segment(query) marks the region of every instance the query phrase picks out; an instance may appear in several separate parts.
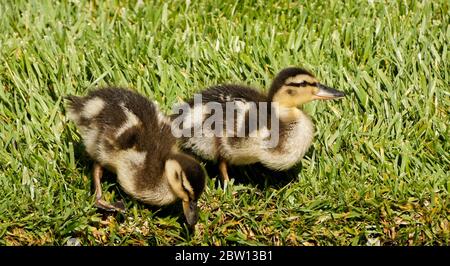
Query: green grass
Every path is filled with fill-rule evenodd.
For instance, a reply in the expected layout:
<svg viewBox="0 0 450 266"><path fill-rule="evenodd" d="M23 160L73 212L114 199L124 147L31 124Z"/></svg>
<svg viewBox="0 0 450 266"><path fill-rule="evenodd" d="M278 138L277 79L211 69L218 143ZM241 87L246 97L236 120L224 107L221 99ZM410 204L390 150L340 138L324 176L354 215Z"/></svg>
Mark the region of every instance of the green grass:
<svg viewBox="0 0 450 266"><path fill-rule="evenodd" d="M432 245L450 245L450 124L450 74L449 67L450 13L448 1L310 1L306 3L269 1L243 1L237 4L212 1L158 1L140 6L134 1L124 4L119 1L0 1L0 211L0 245L65 245L69 238L76 237L85 245ZM344 100L308 104L305 108L313 118L317 131L313 146L287 181L278 174L261 174L249 168L233 170L236 181L223 190L212 173L200 202L201 216L195 232L189 232L184 225L179 206L159 208L146 206L126 196L112 179L104 183L105 199L124 198L129 211L127 215L102 215L94 206L90 171L91 163L84 152L77 129L66 119L62 97L68 94L84 95L88 89L109 84L128 86L159 102L167 112L176 102L207 86L223 82L238 82L266 88L277 71L291 64L311 69L323 82L349 93Z"/></svg>

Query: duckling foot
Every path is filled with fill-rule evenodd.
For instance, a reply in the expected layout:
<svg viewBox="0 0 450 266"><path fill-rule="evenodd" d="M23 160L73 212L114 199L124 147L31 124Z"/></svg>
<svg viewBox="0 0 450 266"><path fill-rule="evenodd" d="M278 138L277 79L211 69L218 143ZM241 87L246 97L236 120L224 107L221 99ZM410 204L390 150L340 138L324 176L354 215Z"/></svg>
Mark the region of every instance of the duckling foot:
<svg viewBox="0 0 450 266"><path fill-rule="evenodd" d="M95 206L106 211L114 212L117 211L123 213L127 212L126 211L125 204L121 201L116 202L112 204L111 204L102 199L101 179L103 174L103 169L101 165L97 163L95 163L93 169L93 174L95 189L96 199Z"/></svg>
<svg viewBox="0 0 450 266"><path fill-rule="evenodd" d="M125 213L126 211L126 209L124 203L121 201L116 202L112 204L109 203L101 199L97 199L95 205L98 208L102 209L106 211L113 212L117 211L118 212Z"/></svg>
<svg viewBox="0 0 450 266"><path fill-rule="evenodd" d="M121 199L120 201L118 201L112 204L116 209L118 211L122 213L126 213L126 209L125 205Z"/></svg>

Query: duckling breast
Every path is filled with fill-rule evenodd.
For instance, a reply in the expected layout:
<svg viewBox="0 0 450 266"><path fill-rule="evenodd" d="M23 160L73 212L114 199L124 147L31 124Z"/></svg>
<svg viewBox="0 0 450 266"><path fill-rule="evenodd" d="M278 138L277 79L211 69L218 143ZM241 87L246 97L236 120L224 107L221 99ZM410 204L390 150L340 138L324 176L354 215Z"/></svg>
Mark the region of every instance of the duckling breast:
<svg viewBox="0 0 450 266"><path fill-rule="evenodd" d="M269 168L276 170L286 170L292 167L300 161L311 146L314 134L314 125L309 117L302 112L299 119L293 122L286 124L281 124L279 132L279 144L274 148L264 149L264 152L260 152L260 159L262 164Z"/></svg>

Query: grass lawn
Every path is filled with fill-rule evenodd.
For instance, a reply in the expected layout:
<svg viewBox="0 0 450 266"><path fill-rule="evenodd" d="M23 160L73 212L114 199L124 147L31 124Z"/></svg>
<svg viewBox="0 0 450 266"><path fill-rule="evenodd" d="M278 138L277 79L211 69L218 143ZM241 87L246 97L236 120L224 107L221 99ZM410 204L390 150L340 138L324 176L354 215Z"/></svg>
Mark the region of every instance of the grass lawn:
<svg viewBox="0 0 450 266"><path fill-rule="evenodd" d="M450 10L448 1L310 1L306 3L282 1L223 1L157 1L150 3L114 1L0 1L0 245L65 245L70 238L78 238L82 245L450 245L450 88ZM311 70L324 83L346 92L348 96L343 100L311 103L304 107L317 126L313 145L298 167L284 173L271 172L258 166L233 168L230 174L236 179L223 190L213 164L206 165L210 172L206 190L199 203L201 215L195 231L191 232L185 227L180 204L162 208L143 205L124 194L112 178L102 184L106 200L124 199L129 213L108 215L95 209L91 176L91 162L85 152L74 124L67 120L62 97L68 94L84 95L90 88L112 84L130 87L157 101L168 112L173 104L207 86L224 82L244 83L266 89L277 72L290 65L302 66Z"/></svg>

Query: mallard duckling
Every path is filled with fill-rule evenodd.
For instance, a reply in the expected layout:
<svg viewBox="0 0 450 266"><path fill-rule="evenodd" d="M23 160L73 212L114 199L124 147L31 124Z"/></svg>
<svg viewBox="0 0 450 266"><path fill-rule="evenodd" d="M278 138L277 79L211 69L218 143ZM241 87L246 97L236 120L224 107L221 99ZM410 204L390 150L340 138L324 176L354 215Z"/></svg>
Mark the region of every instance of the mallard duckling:
<svg viewBox="0 0 450 266"><path fill-rule="evenodd" d="M224 180L229 180L227 165L245 165L259 162L268 168L276 170L287 170L299 162L311 145L314 133L314 126L310 118L302 111L301 106L313 100L326 100L344 97L345 93L321 84L311 73L301 68L291 67L282 70L274 79L268 93L264 94L254 88L238 85L219 85L211 87L201 92L201 101L195 102L195 97L187 102L187 107L181 108L172 116L173 122L173 127L184 132L192 132L200 125L202 131L201 135L182 136L180 145L184 148L205 159L219 162L219 169ZM213 115L211 103L219 104L222 108L231 107L236 108L233 112L234 119L228 120L225 114L227 110L222 111L222 118L209 129L205 124ZM234 133L244 130L244 134L240 137L236 134L231 134L229 130L224 130L222 136L217 136L214 126L227 128L231 122ZM259 120L255 130L248 127L252 119L250 114L252 110L258 115L253 117L253 122ZM267 108L263 109L261 103L266 103ZM276 140L275 145L270 141Z"/></svg>
<svg viewBox="0 0 450 266"><path fill-rule="evenodd" d="M160 112L157 105L137 93L121 88L104 88L91 91L86 97L68 96L68 118L75 122L81 134L87 153L95 161L93 169L93 177L95 185L96 206L109 211L124 211L124 207L119 204L110 204L102 199L101 182L103 167L116 174L118 182L125 192L135 198L147 204L159 206L170 204L181 198L184 212L188 225L194 225L198 219L198 212L197 201L204 190L205 182L205 174L199 163L193 158L177 150L176 139L171 133L170 119Z"/></svg>

